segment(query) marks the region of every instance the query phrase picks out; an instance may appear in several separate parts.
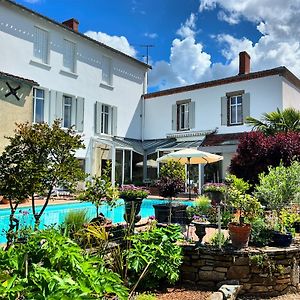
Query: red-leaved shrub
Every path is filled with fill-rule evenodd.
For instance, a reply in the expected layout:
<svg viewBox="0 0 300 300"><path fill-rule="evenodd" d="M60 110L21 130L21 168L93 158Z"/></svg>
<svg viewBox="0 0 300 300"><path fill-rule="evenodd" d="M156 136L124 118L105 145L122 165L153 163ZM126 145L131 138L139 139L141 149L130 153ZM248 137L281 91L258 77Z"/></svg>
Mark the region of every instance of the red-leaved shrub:
<svg viewBox="0 0 300 300"><path fill-rule="evenodd" d="M289 166L293 160L300 160L300 133L294 132L282 133L278 133L272 136L266 136L262 133L258 131L252 131L254 132L245 133L241 138L238 146L236 155L232 159L230 167L230 172L240 178L242 178L252 184L258 183L258 174L268 171L268 166L278 166L281 160L285 166Z"/></svg>

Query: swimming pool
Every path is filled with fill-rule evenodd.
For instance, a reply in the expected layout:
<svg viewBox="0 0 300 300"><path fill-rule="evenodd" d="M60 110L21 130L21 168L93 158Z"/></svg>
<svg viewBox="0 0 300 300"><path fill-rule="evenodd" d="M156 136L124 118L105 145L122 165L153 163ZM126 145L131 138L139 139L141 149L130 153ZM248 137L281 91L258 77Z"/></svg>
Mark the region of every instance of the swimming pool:
<svg viewBox="0 0 300 300"><path fill-rule="evenodd" d="M96 216L96 209L94 205L88 202L80 202L76 203L68 203L56 205L48 205L44 213L41 218L40 228L45 228L45 226L55 225L62 224L65 218L66 214L70 211L83 210L87 210L87 217L91 219ZM107 204L103 204L100 208L99 211L103 213L105 216L113 221L113 223L124 222L123 216L124 212L124 205L123 200L118 200L118 207L111 209ZM33 226L34 220L31 207L23 207L17 210L16 216L20 221L20 227L29 226ZM5 233L9 226L9 219L10 209L0 209L0 244L6 242L6 238ZM142 204L141 210L141 214L142 218L154 215L154 211L153 206L155 204L165 203L167 201L163 200L145 199ZM184 203L188 205L192 205L192 201L185 201ZM37 207L37 212L43 207L39 206L41 207Z"/></svg>

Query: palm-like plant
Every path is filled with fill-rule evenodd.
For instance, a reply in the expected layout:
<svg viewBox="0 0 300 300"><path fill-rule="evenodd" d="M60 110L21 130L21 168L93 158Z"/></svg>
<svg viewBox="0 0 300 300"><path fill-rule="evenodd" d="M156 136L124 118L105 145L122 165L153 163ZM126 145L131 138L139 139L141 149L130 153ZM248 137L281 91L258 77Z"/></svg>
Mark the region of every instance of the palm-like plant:
<svg viewBox="0 0 300 300"><path fill-rule="evenodd" d="M300 132L300 111L293 108L288 108L281 111L277 108L277 110L269 113L264 113L261 119L259 120L252 117L247 117L246 123L253 126L253 128L261 131L267 135L272 135L278 132L287 132L289 131Z"/></svg>

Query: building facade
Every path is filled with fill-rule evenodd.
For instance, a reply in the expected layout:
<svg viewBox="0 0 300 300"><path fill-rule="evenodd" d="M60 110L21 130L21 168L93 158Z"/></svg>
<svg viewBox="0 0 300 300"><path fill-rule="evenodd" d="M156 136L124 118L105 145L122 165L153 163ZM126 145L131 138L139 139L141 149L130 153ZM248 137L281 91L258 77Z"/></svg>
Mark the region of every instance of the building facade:
<svg viewBox="0 0 300 300"><path fill-rule="evenodd" d="M78 21L74 19L59 23L11 1L7 0L0 0L0 71L7 72L31 79L39 82L39 86L33 89L33 122L47 122L51 124L57 118L61 119L63 128L74 125L78 133L82 134L86 148L76 153L77 157L82 160L86 171L91 174L100 174L102 167L106 160L111 160L113 164L112 180L120 182L132 179L133 171L131 161L136 160L140 161L143 153L137 152L130 143L122 143L123 138L141 140L142 104L141 97L146 91L147 65L123 53L89 38L78 32Z"/></svg>
<svg viewBox="0 0 300 300"><path fill-rule="evenodd" d="M76 156L81 160L86 172L92 175L99 174L108 160L112 163L112 181L121 184L158 178L159 167L155 162L157 158L169 152L188 147L192 147L223 155L224 160L218 164L193 166L191 171L193 184L199 187L206 181L223 181L231 159L235 152L240 134L252 129L244 123L247 116L258 118L264 113L289 107L300 109L300 80L284 67L250 73L250 56L245 52L240 53L239 75L218 80L165 90L147 94L147 77L148 65L108 46L91 39L79 32L79 22L75 19L70 19L62 23L52 20L10 0L0 0L0 71L14 75L10 77L0 76L2 87L0 98L0 144L3 150L4 142L3 136L12 133L12 121L46 122L50 124L56 119L61 119L63 127L75 126L78 133L82 135L86 148L77 152ZM22 83L22 87L26 92L18 90L16 95L26 95L22 105L15 98L9 98L14 103L8 103L4 96L7 90L6 80L12 80L11 85Z"/></svg>

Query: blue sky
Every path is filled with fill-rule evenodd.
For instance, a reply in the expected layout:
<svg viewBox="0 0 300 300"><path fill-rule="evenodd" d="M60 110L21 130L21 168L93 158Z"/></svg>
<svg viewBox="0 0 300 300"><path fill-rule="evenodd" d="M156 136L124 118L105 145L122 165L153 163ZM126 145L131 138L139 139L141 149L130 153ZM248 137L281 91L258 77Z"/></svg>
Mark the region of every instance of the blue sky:
<svg viewBox="0 0 300 300"><path fill-rule="evenodd" d="M63 21L72 17L80 21L79 31L139 59L145 59L146 49L139 46L148 44L155 46L149 49L149 62L153 68L149 75L149 90L152 91L230 76L238 74L238 52L246 50L251 56L251 70L256 71L284 65L300 77L300 0L147 0L17 0L17 2L58 21Z"/></svg>

